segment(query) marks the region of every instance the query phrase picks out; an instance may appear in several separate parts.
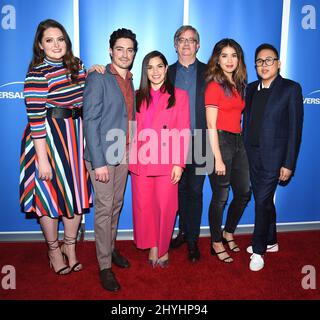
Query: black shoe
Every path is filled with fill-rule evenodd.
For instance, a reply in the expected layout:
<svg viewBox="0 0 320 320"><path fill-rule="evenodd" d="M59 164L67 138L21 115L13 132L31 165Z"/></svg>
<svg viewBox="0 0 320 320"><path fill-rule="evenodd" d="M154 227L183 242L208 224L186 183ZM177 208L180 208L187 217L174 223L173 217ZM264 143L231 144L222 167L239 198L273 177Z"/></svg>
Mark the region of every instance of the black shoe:
<svg viewBox="0 0 320 320"><path fill-rule="evenodd" d="M227 239L223 237L222 239L222 243L224 244L228 244L229 249L234 252L236 253L241 251L240 250L240 249L234 240L227 240ZM233 243L234 245L232 246L229 244Z"/></svg>
<svg viewBox="0 0 320 320"><path fill-rule="evenodd" d="M179 232L176 238L172 239L170 243L170 247L171 249L175 249L180 247L186 242L185 235L183 232L179 231Z"/></svg>
<svg viewBox="0 0 320 320"><path fill-rule="evenodd" d="M104 269L99 272L99 275L101 283L104 289L114 292L119 290L120 289L120 285L115 277L114 273L112 272L111 268L107 269Z"/></svg>
<svg viewBox="0 0 320 320"><path fill-rule="evenodd" d="M130 266L130 264L128 260L120 254L118 250L114 249L112 253L112 263L113 263L117 266L121 268L129 268Z"/></svg>
<svg viewBox="0 0 320 320"><path fill-rule="evenodd" d="M229 255L223 259L222 259L218 256L223 253L226 253L226 250L224 250L220 252L216 252L214 248L211 245L210 248L211 255L215 255L217 256L219 261L226 263L232 263L233 261L233 260Z"/></svg>
<svg viewBox="0 0 320 320"><path fill-rule="evenodd" d="M195 262L199 260L200 258L200 252L198 248L197 242L195 241L191 242L188 242L188 258L191 262Z"/></svg>

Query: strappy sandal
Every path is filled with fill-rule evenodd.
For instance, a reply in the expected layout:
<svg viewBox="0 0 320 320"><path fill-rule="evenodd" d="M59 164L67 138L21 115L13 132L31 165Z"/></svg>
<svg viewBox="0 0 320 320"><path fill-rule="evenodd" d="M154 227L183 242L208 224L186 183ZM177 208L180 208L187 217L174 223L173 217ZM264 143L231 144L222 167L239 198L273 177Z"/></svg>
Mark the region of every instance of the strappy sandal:
<svg viewBox="0 0 320 320"><path fill-rule="evenodd" d="M223 237L222 241L224 245L225 244L228 244L229 249L233 252L238 253L236 252L240 252L240 248L238 246L234 240L227 240L227 239ZM231 241L232 242L236 245L235 246L231 248L230 245ZM238 248L239 250L235 250Z"/></svg>
<svg viewBox="0 0 320 320"><path fill-rule="evenodd" d="M65 245L75 245L76 243L76 239L75 237L71 237L65 236L64 239L64 243L61 247L61 251L63 256L65 260L65 264L67 261L68 263L70 262L69 258L64 249L65 249ZM83 268L82 264L78 261L74 263L73 266L70 266L69 264L70 270L70 272L75 271L73 272L78 272L82 270Z"/></svg>
<svg viewBox="0 0 320 320"><path fill-rule="evenodd" d="M69 267L70 266L66 265L58 270L55 270L53 262L52 262L53 260L50 255L50 252L57 251L55 250L60 250L59 248L58 237L56 240L52 241L47 241L48 247L49 248L48 255L49 263L49 267L54 270L54 272L58 275L66 275L70 273ZM68 270L68 272L64 272L67 270Z"/></svg>
<svg viewBox="0 0 320 320"><path fill-rule="evenodd" d="M219 255L226 252L226 250L220 252L216 252L214 248L212 246L210 247L211 251L211 255L217 255L218 260L225 263L232 263L233 261L232 257L229 256L223 259L221 259L220 260ZM231 262L230 260L231 258ZM227 261L228 260L230 261Z"/></svg>

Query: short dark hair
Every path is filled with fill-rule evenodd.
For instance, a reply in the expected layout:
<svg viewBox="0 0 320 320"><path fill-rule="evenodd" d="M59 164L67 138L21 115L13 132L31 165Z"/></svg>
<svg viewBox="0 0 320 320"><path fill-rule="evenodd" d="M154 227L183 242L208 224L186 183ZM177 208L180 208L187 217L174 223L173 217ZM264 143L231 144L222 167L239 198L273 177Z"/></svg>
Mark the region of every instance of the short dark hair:
<svg viewBox="0 0 320 320"><path fill-rule="evenodd" d="M276 58L279 58L278 50L272 45L267 43L264 43L260 45L256 48L255 53L255 62L257 58L257 57L260 52L261 51L265 49L268 49L273 51L276 56Z"/></svg>
<svg viewBox="0 0 320 320"><path fill-rule="evenodd" d="M137 52L138 48L138 43L136 39L136 34L131 31L131 30L123 28L116 30L111 34L109 41L110 48L113 49L114 46L117 40L121 38L127 38L132 40L134 45L134 51Z"/></svg>

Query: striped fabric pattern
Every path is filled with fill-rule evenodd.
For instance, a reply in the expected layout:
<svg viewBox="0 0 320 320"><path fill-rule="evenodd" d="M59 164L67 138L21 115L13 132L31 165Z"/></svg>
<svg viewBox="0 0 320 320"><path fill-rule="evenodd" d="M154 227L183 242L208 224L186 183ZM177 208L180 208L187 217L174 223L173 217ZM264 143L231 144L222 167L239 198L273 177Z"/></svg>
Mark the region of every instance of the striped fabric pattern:
<svg viewBox="0 0 320 320"><path fill-rule="evenodd" d="M74 84L70 82L62 62L54 62L44 59L44 62L40 65L34 68L26 76L24 88L24 95L27 107L27 115L31 130L31 134L32 138L44 138L46 135L45 118L46 120L46 108L60 107L63 108L78 108L82 107L83 101L83 90L86 75L84 67L82 67L79 73L79 80L77 84Z"/></svg>
<svg viewBox="0 0 320 320"><path fill-rule="evenodd" d="M62 63L54 63L45 59L43 64L35 68L28 73L25 84L25 98L29 123L24 132L21 148L20 169L20 204L22 212L32 212L39 216L48 216L54 218L61 216L72 218L74 214L80 214L85 213L92 203L92 199L90 179L83 160L84 141L82 119L59 119L46 117L46 108L81 108L84 83L86 74L83 67L80 72L78 84L71 84ZM39 165L34 146L33 139L45 138L46 142L48 159L52 169L53 177L51 181L44 181L38 178L38 169Z"/></svg>

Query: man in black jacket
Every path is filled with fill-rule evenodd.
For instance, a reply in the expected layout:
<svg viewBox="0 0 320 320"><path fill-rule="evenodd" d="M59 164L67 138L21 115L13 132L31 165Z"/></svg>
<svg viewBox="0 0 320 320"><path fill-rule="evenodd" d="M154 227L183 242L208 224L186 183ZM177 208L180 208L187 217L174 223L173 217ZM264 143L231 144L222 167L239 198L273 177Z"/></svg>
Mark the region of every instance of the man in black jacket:
<svg viewBox="0 0 320 320"><path fill-rule="evenodd" d="M190 107L190 125L192 132L192 137L189 152L188 164L185 169L179 184L179 232L177 237L171 241L170 248L177 248L187 241L188 251L188 257L190 261L194 262L199 260L200 254L197 243L200 232L200 228L202 211L202 192L206 171L205 167L206 163L205 157L206 151L206 123L204 101L205 80L206 64L199 61L196 57L197 52L200 46L200 39L197 30L191 26L186 25L179 28L174 35L174 44L178 57L178 61L169 67L169 76L171 81L177 87L187 91L189 95Z"/></svg>

